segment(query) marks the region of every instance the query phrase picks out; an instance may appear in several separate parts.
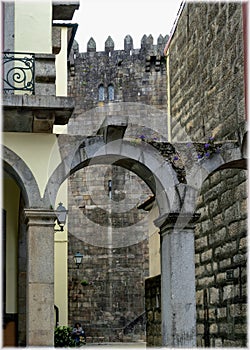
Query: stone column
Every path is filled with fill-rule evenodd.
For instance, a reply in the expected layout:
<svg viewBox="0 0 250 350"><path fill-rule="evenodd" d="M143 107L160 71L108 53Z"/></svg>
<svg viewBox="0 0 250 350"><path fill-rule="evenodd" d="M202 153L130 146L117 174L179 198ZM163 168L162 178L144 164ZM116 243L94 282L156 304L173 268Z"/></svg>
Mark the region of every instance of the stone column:
<svg viewBox="0 0 250 350"><path fill-rule="evenodd" d="M27 286L26 301L27 305L26 324L26 346L53 346L54 342L54 227L55 215L54 211L43 209L31 209L25 209L27 228Z"/></svg>
<svg viewBox="0 0 250 350"><path fill-rule="evenodd" d="M162 346L171 347L196 347L196 307L195 284L195 263L194 240L194 222L199 218L199 214L187 214L171 213L158 218L154 223L160 228L161 242L161 306L162 328Z"/></svg>

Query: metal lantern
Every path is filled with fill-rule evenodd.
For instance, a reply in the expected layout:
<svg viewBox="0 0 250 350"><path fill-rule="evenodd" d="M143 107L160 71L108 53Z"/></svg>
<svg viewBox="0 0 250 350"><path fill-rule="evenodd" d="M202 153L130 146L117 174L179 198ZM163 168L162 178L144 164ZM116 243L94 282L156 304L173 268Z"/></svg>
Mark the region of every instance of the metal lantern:
<svg viewBox="0 0 250 350"><path fill-rule="evenodd" d="M60 230L54 230L57 231L63 231L65 223L66 223L67 211L65 207L64 207L62 202L60 202L56 210L57 220L56 220L58 225L60 226Z"/></svg>
<svg viewBox="0 0 250 350"><path fill-rule="evenodd" d="M78 269L81 263L82 263L83 255L79 252L77 252L74 256L74 260L77 266Z"/></svg>

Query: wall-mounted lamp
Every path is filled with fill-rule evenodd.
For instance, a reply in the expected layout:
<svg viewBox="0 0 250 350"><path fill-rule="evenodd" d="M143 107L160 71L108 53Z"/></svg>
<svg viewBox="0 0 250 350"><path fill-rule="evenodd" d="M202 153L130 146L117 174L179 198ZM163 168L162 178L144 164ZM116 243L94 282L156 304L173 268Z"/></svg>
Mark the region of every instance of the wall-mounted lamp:
<svg viewBox="0 0 250 350"><path fill-rule="evenodd" d="M57 223L60 227L60 229L54 229L54 231L63 231L65 223L66 223L66 219L68 211L67 211L65 207L64 207L62 202L60 202L55 212L57 217L56 221Z"/></svg>
<svg viewBox="0 0 250 350"><path fill-rule="evenodd" d="M78 269L79 269L80 264L82 263L83 255L79 252L77 252L74 256L74 260L76 264Z"/></svg>

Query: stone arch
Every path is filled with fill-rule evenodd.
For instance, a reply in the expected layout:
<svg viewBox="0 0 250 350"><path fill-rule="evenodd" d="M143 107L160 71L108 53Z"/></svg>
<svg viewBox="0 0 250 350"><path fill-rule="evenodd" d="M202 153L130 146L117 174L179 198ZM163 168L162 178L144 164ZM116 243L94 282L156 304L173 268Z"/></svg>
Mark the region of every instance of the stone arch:
<svg viewBox="0 0 250 350"><path fill-rule="evenodd" d="M54 206L57 193L59 188L65 179L78 170L90 164L111 164L118 165L132 171L142 179L147 184L154 194L159 208L159 212L160 216L165 215L170 212L186 214L194 213L196 198L199 190L206 177L213 172L237 164L240 168L244 167L239 147L231 142L226 143L222 146L220 154L214 154L210 159L203 159L199 162L194 164L190 173L186 175L186 183L180 183L176 172L169 161L161 155L160 151L150 145L146 142L136 142L136 140L129 140L120 139L105 143L103 137L99 136L94 136L89 138L78 135L60 135L58 141L62 156L62 161L55 170L48 181L43 200L45 204ZM65 144L71 146L64 150Z"/></svg>
<svg viewBox="0 0 250 350"><path fill-rule="evenodd" d="M65 141L72 146L70 150L68 149L66 154L61 163L55 170L48 182L45 192L44 199L45 203L50 203L54 205L57 193L59 188L65 179L78 170L89 165L100 164L112 164L121 166L133 172L137 175L147 184L154 194L159 208L160 215L170 212L178 212L183 204L183 196L186 192L185 188L185 184L180 184L175 171L172 166L156 149L145 142L133 144L133 142L120 139L105 144L102 137L83 138L78 136L64 135L64 143L66 138L69 140Z"/></svg>
<svg viewBox="0 0 250 350"><path fill-rule="evenodd" d="M242 153L239 146L232 142L229 141L224 143L221 147L219 154L214 154L210 157L201 159L196 163L194 163L192 168L190 172L186 176L186 180L188 185L198 190L201 188L202 184L209 175L214 172L228 168L233 168L246 169L246 159L243 158Z"/></svg>
<svg viewBox="0 0 250 350"><path fill-rule="evenodd" d="M25 162L14 152L7 147L3 145L3 169L10 175L14 178L21 190L27 208L30 207L42 207L42 201L37 183L31 171Z"/></svg>
<svg viewBox="0 0 250 350"><path fill-rule="evenodd" d="M26 300L27 287L28 263L27 257L28 253L27 226L26 221L25 210L28 208L39 208L43 207L43 203L41 199L40 192L36 181L28 165L13 151L7 147L3 145L2 159L3 157L3 170L13 179L20 191L20 198L6 198L7 210L9 210L11 218L17 216L17 231L14 239L17 246L17 250L12 257L18 266L17 272L12 272L17 284L11 287L15 289L17 296L17 312L16 325L18 329L18 346L25 346L27 341L27 329L26 322L28 311ZM12 207L8 207L9 200L14 202L17 206ZM11 234L11 231L7 228L6 234ZM8 247L2 247L7 251ZM5 202L3 206L5 208Z"/></svg>

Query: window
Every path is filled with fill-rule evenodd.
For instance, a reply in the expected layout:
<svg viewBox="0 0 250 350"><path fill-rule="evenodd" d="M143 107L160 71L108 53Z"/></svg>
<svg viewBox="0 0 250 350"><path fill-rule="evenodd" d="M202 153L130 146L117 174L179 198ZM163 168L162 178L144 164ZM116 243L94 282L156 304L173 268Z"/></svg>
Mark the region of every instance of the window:
<svg viewBox="0 0 250 350"><path fill-rule="evenodd" d="M98 93L98 100L100 101L104 101L104 87L102 83L100 86L99 84Z"/></svg>
<svg viewBox="0 0 250 350"><path fill-rule="evenodd" d="M111 83L108 87L108 99L109 101L113 101L114 99L114 87Z"/></svg>

